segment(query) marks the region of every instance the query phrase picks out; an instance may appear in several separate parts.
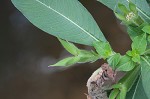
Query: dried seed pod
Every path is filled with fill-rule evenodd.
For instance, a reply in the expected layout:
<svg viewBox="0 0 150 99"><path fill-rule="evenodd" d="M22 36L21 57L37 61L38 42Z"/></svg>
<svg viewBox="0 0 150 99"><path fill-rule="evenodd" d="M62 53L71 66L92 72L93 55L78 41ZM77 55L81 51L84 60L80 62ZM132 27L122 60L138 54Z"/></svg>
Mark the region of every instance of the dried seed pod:
<svg viewBox="0 0 150 99"><path fill-rule="evenodd" d="M87 99L108 99L106 90L108 90L111 85L112 85L115 80L115 76L116 74L109 65L105 63L106 64L104 64L97 70L96 70L88 80L87 82L88 92Z"/></svg>

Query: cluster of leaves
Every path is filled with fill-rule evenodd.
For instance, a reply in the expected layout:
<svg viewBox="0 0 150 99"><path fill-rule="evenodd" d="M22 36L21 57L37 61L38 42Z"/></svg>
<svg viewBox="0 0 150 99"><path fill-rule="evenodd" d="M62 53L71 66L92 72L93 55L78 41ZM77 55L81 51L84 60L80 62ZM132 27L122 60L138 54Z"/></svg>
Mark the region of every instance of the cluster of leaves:
<svg viewBox="0 0 150 99"><path fill-rule="evenodd" d="M121 20L124 25L126 25L129 34L132 40L131 50L127 51L125 55L121 55L118 53L114 52L109 43L106 39L91 15L78 0L23 0L25 1L19 0L12 0L12 2L26 17L29 21L39 28L48 33L57 37L63 46L68 52L72 54L72 57L66 58L51 66L69 66L78 63L93 62L97 60L102 58L106 60L112 68L116 71L126 71L127 73L118 83L112 86L113 89L109 97L111 99L123 99L127 98L131 99L141 99L140 97L146 99L150 98L150 87L148 87L148 83L150 80L150 48L150 9L149 5L146 0L130 0L132 1L124 0L97 0L99 1L108 7L113 10L117 18ZM78 49L74 44L69 42L70 41L76 43L92 46L97 50L95 51L90 51Z"/></svg>
<svg viewBox="0 0 150 99"><path fill-rule="evenodd" d="M126 99L124 98L131 99L141 99L141 98L145 99L149 99L150 97L150 88L146 86L148 86L148 81L150 81L149 74L150 74L150 70L149 43L150 33L149 35L150 29L150 22L149 24L150 18L150 8L146 0L132 0L132 2L130 1L120 0L119 2L111 0L98 0L110 8L114 11L117 18L121 20L124 25L126 25L128 33L132 40L131 48L133 48L125 53L127 54L122 56L121 60L119 54L117 54L108 59L108 63L115 69L118 69L122 71L128 71L126 75L116 84L113 86L112 86L114 89L110 95L109 99L116 99L114 98L121 99ZM122 66L121 70L119 65L116 64L123 63L122 65L126 65L127 66ZM114 5L110 5L110 4L114 4L111 2L115 2L117 3L117 7L115 4Z"/></svg>
<svg viewBox="0 0 150 99"><path fill-rule="evenodd" d="M99 59L100 57L96 52L92 51L81 50L77 48L74 44L70 43L67 41L60 39L59 40L63 46L69 53L73 55L74 56L70 57L64 59L53 65L50 66L68 66L72 65L76 63L80 63L93 62Z"/></svg>

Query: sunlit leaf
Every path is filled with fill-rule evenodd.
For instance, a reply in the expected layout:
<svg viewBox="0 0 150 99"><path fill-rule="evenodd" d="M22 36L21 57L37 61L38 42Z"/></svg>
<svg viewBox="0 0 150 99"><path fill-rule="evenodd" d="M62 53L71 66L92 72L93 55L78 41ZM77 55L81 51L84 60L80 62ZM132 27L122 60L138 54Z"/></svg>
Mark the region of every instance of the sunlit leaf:
<svg viewBox="0 0 150 99"><path fill-rule="evenodd" d="M126 55L122 56L122 57L119 62L117 66L117 70L122 71L129 71L133 69L135 67L135 63L132 61L131 57L130 57Z"/></svg>
<svg viewBox="0 0 150 99"><path fill-rule="evenodd" d="M133 41L132 45L130 46L132 46L132 50L134 50L138 51L138 52L141 56L145 51L147 46L146 35L147 34L144 34L140 35L134 38Z"/></svg>
<svg viewBox="0 0 150 99"><path fill-rule="evenodd" d="M107 42L95 42L93 43L94 47L99 55L103 58L105 58L103 59L107 58L112 55L113 52L112 51L110 44Z"/></svg>
<svg viewBox="0 0 150 99"><path fill-rule="evenodd" d="M110 66L114 69L116 69L119 62L121 58L121 55L118 53L112 56L107 60Z"/></svg>

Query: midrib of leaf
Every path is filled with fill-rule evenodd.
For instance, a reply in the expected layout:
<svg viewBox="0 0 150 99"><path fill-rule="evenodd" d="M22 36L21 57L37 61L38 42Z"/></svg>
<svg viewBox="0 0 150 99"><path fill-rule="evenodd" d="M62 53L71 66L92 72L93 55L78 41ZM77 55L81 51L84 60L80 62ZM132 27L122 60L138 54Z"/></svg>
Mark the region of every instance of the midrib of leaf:
<svg viewBox="0 0 150 99"><path fill-rule="evenodd" d="M141 10L140 8L136 7L139 12L141 13L150 20L150 17ZM126 1L129 2L129 0Z"/></svg>
<svg viewBox="0 0 150 99"><path fill-rule="evenodd" d="M51 10L63 17L70 22L76 26L80 29L85 33L87 34L95 40L98 41L100 41L88 32L85 30L80 26L76 23L74 22L70 19L56 10L52 8L52 7L47 5L39 0L36 0L37 2Z"/></svg>

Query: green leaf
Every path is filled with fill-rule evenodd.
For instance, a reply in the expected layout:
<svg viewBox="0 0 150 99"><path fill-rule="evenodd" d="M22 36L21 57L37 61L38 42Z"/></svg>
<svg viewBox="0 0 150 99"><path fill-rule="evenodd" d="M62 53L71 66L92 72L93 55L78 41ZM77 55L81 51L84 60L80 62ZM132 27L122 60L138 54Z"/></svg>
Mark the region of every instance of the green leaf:
<svg viewBox="0 0 150 99"><path fill-rule="evenodd" d="M141 24L139 27L128 26L127 28L127 31L132 40L137 36L141 35L142 34L143 34L142 28L146 25L148 24L146 23Z"/></svg>
<svg viewBox="0 0 150 99"><path fill-rule="evenodd" d="M139 15L148 22L150 22L150 7L147 2L146 0L131 0L137 7L138 12L139 10Z"/></svg>
<svg viewBox="0 0 150 99"><path fill-rule="evenodd" d="M140 56L141 55L137 54L132 57L132 61L135 62L140 63Z"/></svg>
<svg viewBox="0 0 150 99"><path fill-rule="evenodd" d="M110 44L107 42L95 42L93 43L94 47L99 55L103 58L105 59L112 55L113 52L112 51Z"/></svg>
<svg viewBox="0 0 150 99"><path fill-rule="evenodd" d="M129 56L133 56L133 52L129 50L130 51L128 51L125 53Z"/></svg>
<svg viewBox="0 0 150 99"><path fill-rule="evenodd" d="M136 36L137 36L141 34L140 30L139 32L137 28L133 27L127 27L127 31L132 41ZM137 31L138 31L138 32L137 33Z"/></svg>
<svg viewBox="0 0 150 99"><path fill-rule="evenodd" d="M148 99L148 97L147 97L143 88L142 82L141 78L138 78L136 82L134 84L130 90L127 94L126 99Z"/></svg>
<svg viewBox="0 0 150 99"><path fill-rule="evenodd" d="M76 63L83 63L90 62L94 62L99 59L99 58L98 54L93 51L79 50L77 55L73 57L69 57L62 60L53 65L50 66L68 66L72 65Z"/></svg>
<svg viewBox="0 0 150 99"><path fill-rule="evenodd" d="M126 20L125 16L121 14L115 13L115 16L119 19L123 21L127 21Z"/></svg>
<svg viewBox="0 0 150 99"><path fill-rule="evenodd" d="M74 64L78 62L80 58L78 57L69 57L67 58L66 58L60 61L53 65L49 65L52 66L69 66Z"/></svg>
<svg viewBox="0 0 150 99"><path fill-rule="evenodd" d="M137 12L136 5L131 2L129 2L129 6L130 10L136 14L137 14Z"/></svg>
<svg viewBox="0 0 150 99"><path fill-rule="evenodd" d="M83 50L78 49L74 44L64 40L60 39L59 40L66 50L72 54L73 55L75 55L75 57L79 57L78 63L79 63L94 62L99 59L99 55L93 51L89 51Z"/></svg>
<svg viewBox="0 0 150 99"><path fill-rule="evenodd" d="M150 25L145 25L147 26L144 26L142 30L146 33L150 34Z"/></svg>
<svg viewBox="0 0 150 99"><path fill-rule="evenodd" d="M119 62L117 66L117 70L120 71L128 71L132 70L135 66L135 64L132 60L131 57L130 57L126 55L122 56L122 57Z"/></svg>
<svg viewBox="0 0 150 99"><path fill-rule="evenodd" d="M120 79L118 83L120 83L121 84L127 88L127 91L129 91L135 82L138 77L140 73L140 66L136 65L136 67L130 71L126 73L126 75L122 78Z"/></svg>
<svg viewBox="0 0 150 99"><path fill-rule="evenodd" d="M132 57L132 61L135 62L141 63L140 62L140 56L136 50L131 50L133 51L127 51L126 55L127 53L127 55Z"/></svg>
<svg viewBox="0 0 150 99"><path fill-rule="evenodd" d="M118 3L118 7L121 11L122 12L125 14L128 14L129 12L129 11L126 7L125 5Z"/></svg>
<svg viewBox="0 0 150 99"><path fill-rule="evenodd" d="M132 50L134 50L138 51L138 52L141 56L145 51L147 46L146 35L147 34L144 34L140 35L134 38L133 41L132 45L130 46L132 46Z"/></svg>
<svg viewBox="0 0 150 99"><path fill-rule="evenodd" d="M36 26L46 32L57 37L65 40L70 41L81 44L90 45L94 44L93 43L93 42L101 40L102 41L106 41L105 37L104 36L100 30L98 26L91 15L85 8L78 0L11 0L15 7L19 9L28 20Z"/></svg>
<svg viewBox="0 0 150 99"><path fill-rule="evenodd" d="M80 56L80 60L77 62L80 63L93 62L94 62L99 59L99 55L93 51L80 50L78 56L79 58Z"/></svg>
<svg viewBox="0 0 150 99"><path fill-rule="evenodd" d="M107 61L109 64L113 69L114 71L116 69L119 62L121 58L121 55L118 53L110 57Z"/></svg>
<svg viewBox="0 0 150 99"><path fill-rule="evenodd" d="M65 49L73 55L77 55L79 52L79 50L74 44L64 40L60 39L59 40Z"/></svg>
<svg viewBox="0 0 150 99"><path fill-rule="evenodd" d="M145 58L147 57L142 57L143 61L141 62L141 66L142 70L141 68L142 81L143 87L148 98L150 98L150 85L149 87L150 79L150 57Z"/></svg>
<svg viewBox="0 0 150 99"><path fill-rule="evenodd" d="M136 80L137 79L140 72L140 66L136 66L135 68L128 72L127 72L125 76L119 80L117 84L112 85L112 88L116 88L120 90L120 93L118 97L120 97L120 99L125 99L126 95L126 94L131 88L134 84ZM123 97L125 98L122 98Z"/></svg>
<svg viewBox="0 0 150 99"><path fill-rule="evenodd" d="M147 37L149 44L150 42L150 35L148 35L148 39Z"/></svg>

